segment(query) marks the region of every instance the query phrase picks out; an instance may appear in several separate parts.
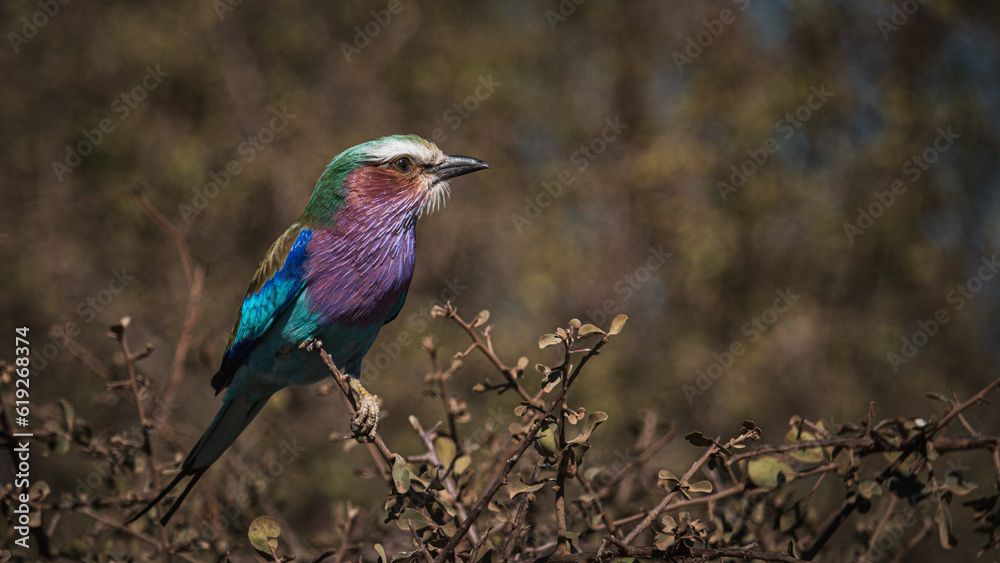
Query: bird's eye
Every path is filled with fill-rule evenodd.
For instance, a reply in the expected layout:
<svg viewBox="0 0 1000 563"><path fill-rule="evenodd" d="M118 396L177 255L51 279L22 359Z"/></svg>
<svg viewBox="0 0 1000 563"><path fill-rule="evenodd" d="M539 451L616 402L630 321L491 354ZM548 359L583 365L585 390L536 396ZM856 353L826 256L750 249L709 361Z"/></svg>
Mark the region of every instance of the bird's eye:
<svg viewBox="0 0 1000 563"><path fill-rule="evenodd" d="M410 158L406 156L402 156L394 160L392 163L393 168L401 173L405 173L410 171L413 166L413 162Z"/></svg>

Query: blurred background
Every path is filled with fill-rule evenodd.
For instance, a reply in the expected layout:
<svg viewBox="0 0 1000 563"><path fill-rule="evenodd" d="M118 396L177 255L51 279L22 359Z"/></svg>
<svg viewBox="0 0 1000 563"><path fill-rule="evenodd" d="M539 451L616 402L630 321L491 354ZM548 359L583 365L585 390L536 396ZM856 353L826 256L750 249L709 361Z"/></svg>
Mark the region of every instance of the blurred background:
<svg viewBox="0 0 1000 563"><path fill-rule="evenodd" d="M630 323L575 389L575 402L611 415L597 441L630 441L648 409L683 433L730 434L748 417L764 429L764 440L780 441L793 414L837 424L864 419L872 400L879 416L918 416L942 409L923 395L930 391L967 397L996 376L999 242L1000 5L985 2L917 1L509 2L154 2L52 3L12 0L2 6L0 176L1 333L29 325L36 355L31 399L38 410L65 397L98 433L134 425L135 412L48 332L75 323L75 341L114 371L117 347L106 328L129 314L132 347L151 342L156 351L139 364L142 375L163 385L188 308L188 283L173 240L139 209L135 188L186 234L194 263L207 271L192 347L183 360L185 377L169 415L179 450L193 445L219 404L209 385L250 279L268 246L303 209L323 168L339 151L387 134L413 133L437 142L443 151L486 159L491 170L456 180L448 207L418 224L417 270L404 310L383 332L366 361L366 385L384 401L383 434L395 450L420 449L406 416L440 420L441 403L421 396L429 363L418 342L432 334L447 358L467 343L455 326L426 315L434 303L451 299L467 319L488 308L498 354L507 361L556 362L554 351L537 349L536 338L575 317L606 327L615 314L628 313ZM347 431L349 417L339 399L296 388L276 397L227 457L250 466L291 438L306 449L268 487L267 495L304 536L322 535L332 503L348 500L377 510L386 496L382 482L352 473L368 454L327 442L328 433ZM497 399L470 393L490 368L472 359L452 385L470 404L470 430L487 425ZM75 454L36 462L36 472L57 492L72 491L89 458ZM969 421L982 432L997 433L997 410L977 409ZM699 453L682 442L668 448L664 463L682 466ZM221 464L198 487L227 479ZM518 401L511 393L499 401L506 414Z"/></svg>

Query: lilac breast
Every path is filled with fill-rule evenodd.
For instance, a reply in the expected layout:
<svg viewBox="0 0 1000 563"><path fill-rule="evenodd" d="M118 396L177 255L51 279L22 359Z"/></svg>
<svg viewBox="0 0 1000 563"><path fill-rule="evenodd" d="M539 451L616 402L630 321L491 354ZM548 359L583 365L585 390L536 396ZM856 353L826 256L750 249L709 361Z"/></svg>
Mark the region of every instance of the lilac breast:
<svg viewBox="0 0 1000 563"><path fill-rule="evenodd" d="M411 224L401 228L380 230L377 224L368 224L364 221L338 221L338 226L316 229L308 247L308 261L306 266L307 292L311 313L316 316L320 325L332 323L367 326L381 325L396 307L408 288L414 270L414 228Z"/></svg>

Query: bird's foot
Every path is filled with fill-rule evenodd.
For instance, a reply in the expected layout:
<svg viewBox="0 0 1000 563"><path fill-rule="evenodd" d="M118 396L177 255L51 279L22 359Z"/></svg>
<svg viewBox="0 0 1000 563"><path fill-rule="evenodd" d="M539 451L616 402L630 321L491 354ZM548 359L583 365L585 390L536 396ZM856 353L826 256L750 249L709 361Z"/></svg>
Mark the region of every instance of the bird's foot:
<svg viewBox="0 0 1000 563"><path fill-rule="evenodd" d="M311 352L322 349L322 341L318 339L314 338L309 338L299 344L298 348Z"/></svg>
<svg viewBox="0 0 1000 563"><path fill-rule="evenodd" d="M352 390L358 395L359 401L358 411L351 423L351 427L354 434L354 438L361 443L366 443L374 441L379 419L380 408L378 402L377 396L371 394L361 385L358 379L351 377L349 384Z"/></svg>

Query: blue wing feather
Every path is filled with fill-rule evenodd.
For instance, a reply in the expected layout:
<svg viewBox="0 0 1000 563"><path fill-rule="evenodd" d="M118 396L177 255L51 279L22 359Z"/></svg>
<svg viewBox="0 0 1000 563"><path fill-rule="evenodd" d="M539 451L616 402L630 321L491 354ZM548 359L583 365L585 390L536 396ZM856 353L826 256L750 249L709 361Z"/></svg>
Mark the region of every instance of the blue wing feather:
<svg viewBox="0 0 1000 563"><path fill-rule="evenodd" d="M229 345L224 355L220 369L211 380L217 393L230 384L234 375L255 343L264 335L276 317L291 303L295 300L304 288L305 263L307 259L307 247L313 232L300 224L295 224L276 240L259 266L242 305L240 316L233 328Z"/></svg>

